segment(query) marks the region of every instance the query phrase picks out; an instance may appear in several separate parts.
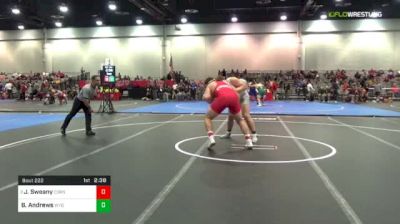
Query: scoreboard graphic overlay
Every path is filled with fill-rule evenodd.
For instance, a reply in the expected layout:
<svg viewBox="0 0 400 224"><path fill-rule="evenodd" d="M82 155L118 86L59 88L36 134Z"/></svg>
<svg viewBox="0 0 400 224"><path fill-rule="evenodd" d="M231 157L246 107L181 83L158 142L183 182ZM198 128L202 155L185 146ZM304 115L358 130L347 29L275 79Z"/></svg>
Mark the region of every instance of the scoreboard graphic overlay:
<svg viewBox="0 0 400 224"><path fill-rule="evenodd" d="M111 212L111 176L18 176L18 212L83 212L106 213Z"/></svg>

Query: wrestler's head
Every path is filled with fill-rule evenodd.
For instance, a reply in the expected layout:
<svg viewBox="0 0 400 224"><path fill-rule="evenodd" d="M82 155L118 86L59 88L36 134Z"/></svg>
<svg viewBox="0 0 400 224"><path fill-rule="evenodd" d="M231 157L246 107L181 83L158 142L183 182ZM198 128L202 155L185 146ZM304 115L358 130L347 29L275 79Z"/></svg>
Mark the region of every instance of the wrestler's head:
<svg viewBox="0 0 400 224"><path fill-rule="evenodd" d="M211 77L209 77L205 79L204 84L207 85L213 81L215 81L215 79Z"/></svg>
<svg viewBox="0 0 400 224"><path fill-rule="evenodd" d="M226 79L226 75L225 77L222 73L220 75L219 73L215 79L217 81L222 81Z"/></svg>

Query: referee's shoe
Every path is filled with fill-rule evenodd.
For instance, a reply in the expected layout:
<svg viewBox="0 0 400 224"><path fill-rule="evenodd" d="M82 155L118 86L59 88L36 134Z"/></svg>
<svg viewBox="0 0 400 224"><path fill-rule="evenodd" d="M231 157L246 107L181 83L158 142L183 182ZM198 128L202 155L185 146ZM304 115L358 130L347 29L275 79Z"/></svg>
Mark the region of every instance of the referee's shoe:
<svg viewBox="0 0 400 224"><path fill-rule="evenodd" d="M94 136L96 133L90 130L91 131L87 131L86 134L88 136ZM62 136L65 136L66 134L66 130L62 128L61 127L61 132Z"/></svg>
<svg viewBox="0 0 400 224"><path fill-rule="evenodd" d="M86 131L86 135L89 136L94 136L96 133L90 130L91 131Z"/></svg>

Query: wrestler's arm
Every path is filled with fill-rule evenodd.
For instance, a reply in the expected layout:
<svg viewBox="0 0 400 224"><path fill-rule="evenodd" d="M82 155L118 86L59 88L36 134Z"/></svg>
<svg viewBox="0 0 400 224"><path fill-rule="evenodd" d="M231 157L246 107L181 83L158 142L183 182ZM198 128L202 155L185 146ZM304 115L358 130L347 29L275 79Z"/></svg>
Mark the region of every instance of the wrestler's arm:
<svg viewBox="0 0 400 224"><path fill-rule="evenodd" d="M213 84L214 83L210 83L209 86L208 84L203 95L203 100L204 100L210 103L212 102L213 98L211 90L211 88Z"/></svg>
<svg viewBox="0 0 400 224"><path fill-rule="evenodd" d="M247 89L248 88L247 84L246 84L242 82L237 78L233 77L230 77L229 80L230 84L235 88L235 91L239 93Z"/></svg>

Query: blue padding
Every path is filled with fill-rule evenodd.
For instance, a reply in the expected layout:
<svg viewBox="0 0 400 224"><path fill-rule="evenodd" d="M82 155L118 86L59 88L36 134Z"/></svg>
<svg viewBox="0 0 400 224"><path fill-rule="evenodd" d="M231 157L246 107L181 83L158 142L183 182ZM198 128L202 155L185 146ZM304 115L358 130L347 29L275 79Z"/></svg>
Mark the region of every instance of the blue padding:
<svg viewBox="0 0 400 224"><path fill-rule="evenodd" d="M298 101L279 101L275 102L266 102L264 106L258 107L255 102L252 101L250 110L252 114L289 115L319 115L342 116L367 116L400 117L400 112L376 108L368 106L345 103L336 103L338 104L330 103L308 102ZM123 112L153 113L191 114L196 113L201 114L207 112L208 104L205 102L168 102L166 103L154 104L152 105L136 108L124 110ZM223 113L227 113L226 109Z"/></svg>
<svg viewBox="0 0 400 224"><path fill-rule="evenodd" d="M12 130L13 129L28 127L45 124L53 122L58 122L63 121L66 115L67 114L39 114L27 113L15 114L3 113L5 114L0 114L0 131ZM61 122L60 125L61 127Z"/></svg>

